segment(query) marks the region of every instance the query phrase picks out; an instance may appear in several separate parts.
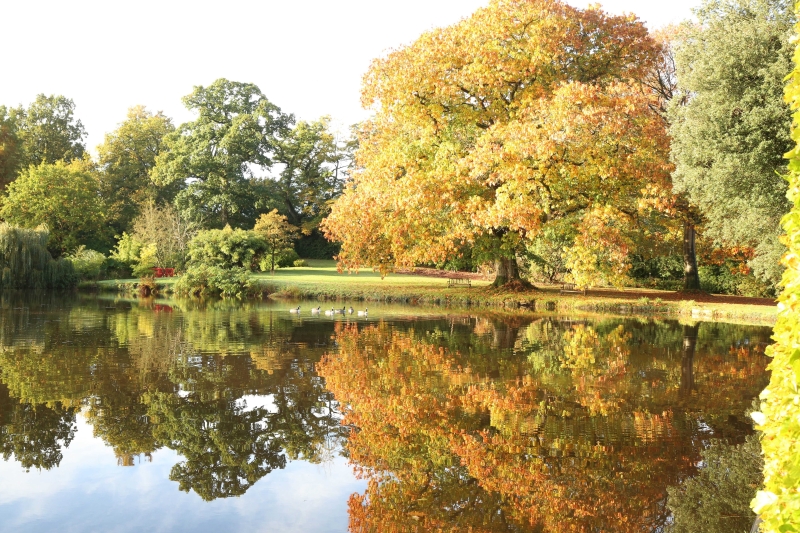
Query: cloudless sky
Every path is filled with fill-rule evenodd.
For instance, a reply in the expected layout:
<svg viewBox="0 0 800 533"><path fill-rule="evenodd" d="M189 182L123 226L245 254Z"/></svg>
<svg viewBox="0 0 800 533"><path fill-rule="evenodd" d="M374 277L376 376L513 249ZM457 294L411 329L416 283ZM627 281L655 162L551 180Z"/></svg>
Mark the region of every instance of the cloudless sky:
<svg viewBox="0 0 800 533"><path fill-rule="evenodd" d="M340 128L365 118L359 98L361 78L372 60L392 48L413 42L423 31L457 22L485 4L489 0L225 0L212 3L180 0L3 0L0 12L0 50L4 51L0 81L0 105L29 104L38 93L61 94L75 100L76 114L90 133L86 143L91 150L125 118L128 107L139 104L162 111L179 123L193 118L179 100L197 85L207 85L220 77L257 84L270 101L301 119L311 120L327 113ZM600 3L611 13L634 12L652 28L689 18L700 0L673 0L667 3L648 0L608 0ZM569 0L571 4L582 8L593 2Z"/></svg>

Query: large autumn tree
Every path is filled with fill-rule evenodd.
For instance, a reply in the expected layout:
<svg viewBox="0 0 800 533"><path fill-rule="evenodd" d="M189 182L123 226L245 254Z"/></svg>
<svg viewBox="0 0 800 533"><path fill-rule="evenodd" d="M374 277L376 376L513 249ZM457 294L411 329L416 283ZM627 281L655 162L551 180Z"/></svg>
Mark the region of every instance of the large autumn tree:
<svg viewBox="0 0 800 533"><path fill-rule="evenodd" d="M347 268L376 264L386 271L394 266L437 262L454 255L467 244L478 259L495 261L499 285L519 278L515 257L526 242L554 222L570 220L578 235L569 266L575 271L604 272L616 278L629 246L623 232L634 221L642 188L666 181L664 122L650 109L651 97L639 83L656 59L657 49L642 23L631 17L612 17L597 9L580 10L552 0L495 0L469 18L453 26L424 34L414 43L374 62L364 81L363 104L375 110L375 116L361 128L356 174L324 225L329 238L343 242L339 261Z"/></svg>

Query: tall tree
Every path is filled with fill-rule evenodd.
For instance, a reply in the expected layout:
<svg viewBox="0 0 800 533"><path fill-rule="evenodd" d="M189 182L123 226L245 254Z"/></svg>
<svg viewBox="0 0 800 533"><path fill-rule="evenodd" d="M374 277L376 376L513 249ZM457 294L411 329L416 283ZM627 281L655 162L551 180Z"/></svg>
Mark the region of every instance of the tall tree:
<svg viewBox="0 0 800 533"><path fill-rule="evenodd" d="M68 163L60 161L53 164L45 163L25 169L15 181L8 186L5 197L0 198L0 216L9 223L29 228L45 225L49 230L48 248L55 257L75 249L82 244L94 249L105 250L108 245L108 233L104 223L103 205L98 192L99 186L96 175L82 159Z"/></svg>
<svg viewBox="0 0 800 533"><path fill-rule="evenodd" d="M49 95L39 94L26 110L21 107L15 110L19 134L23 149L22 167L44 163L51 164L61 160L68 162L73 160L82 158L86 150L83 142L86 132L81 121L74 117L75 104L73 100L60 95Z"/></svg>
<svg viewBox="0 0 800 533"><path fill-rule="evenodd" d="M685 28L672 26L662 29L653 35L659 46L658 58L652 69L644 78L644 85L649 88L656 97L651 108L669 125L669 106L680 106L688 104L690 93L678 83L675 49L683 34ZM666 191L672 193L667 195L666 201L660 203L659 210L682 225L682 246L684 270L684 291L701 290L697 261L696 244L697 227L702 223L702 218L696 206L692 204L685 192Z"/></svg>
<svg viewBox="0 0 800 533"><path fill-rule="evenodd" d="M20 140L18 135L17 126L13 110L9 110L6 106L0 106L0 193L15 178L21 161L21 149Z"/></svg>
<svg viewBox="0 0 800 533"><path fill-rule="evenodd" d="M707 220L706 233L722 245L753 247L756 254L750 265L759 277L777 284L781 270L779 259L784 247L778 240L780 219L790 208L785 196L786 184L781 175L787 171L783 156L791 147L789 132L792 114L782 98L785 77L791 70L792 48L790 42L794 18L789 0L707 0L696 12L699 24L688 29L677 50L678 77L682 87L692 95L685 106L674 101L669 110L672 156L675 163L674 180L677 192L685 192Z"/></svg>
<svg viewBox="0 0 800 533"><path fill-rule="evenodd" d="M105 136L104 143L97 147L99 162L102 171L100 175L101 193L106 201L108 212L108 222L117 233L131 230L131 224L142 206L152 201L158 204L171 203L178 191L182 183L176 182L166 187L158 187L150 178L150 174L162 149L164 137L175 130L171 120L160 112L156 113L149 112L144 106L136 106L129 109L126 120L120 124L117 130Z"/></svg>
<svg viewBox="0 0 800 533"><path fill-rule="evenodd" d="M164 142L166 150L156 158L156 165L152 174L154 181L161 186L178 183L187 185L176 197L177 206L192 219L209 228L220 228L228 224L237 227L251 227L259 212L258 203L263 201L265 184L261 172L271 167L275 161L274 152L278 139L284 137L293 119L292 115L286 115L266 98L255 85L220 79L207 87L197 86L191 94L183 98L185 106L198 114L196 121L183 124L174 132L165 137Z"/></svg>
<svg viewBox="0 0 800 533"><path fill-rule="evenodd" d="M614 256L625 257L625 240L617 237L635 215L642 186L663 183L667 178L663 124L650 110L651 96L642 92L638 82L656 58L656 46L641 23L628 17L612 17L596 9L581 10L550 0L496 0L457 25L425 34L413 44L374 62L364 81L363 102L378 109L374 118L363 127L357 157L358 172L324 224L329 237L343 243L339 259L344 266L379 265L385 270L397 265L442 261L468 243L482 259L496 262L498 284L519 280L515 255L549 223L574 216L583 243L593 242L603 248L619 247ZM596 275L618 278L616 268L590 260L595 250L576 252L573 268L594 268ZM588 237L589 224L604 218L606 243Z"/></svg>
<svg viewBox="0 0 800 533"><path fill-rule="evenodd" d="M330 131L330 117L324 117L314 122L299 121L286 136L276 144L275 160L284 167L275 178L272 192L281 212L285 213L290 223L309 231L317 227L322 219L329 211L328 203L339 195L343 187L346 175L343 165L348 157L347 150L348 145L337 142L335 134Z"/></svg>

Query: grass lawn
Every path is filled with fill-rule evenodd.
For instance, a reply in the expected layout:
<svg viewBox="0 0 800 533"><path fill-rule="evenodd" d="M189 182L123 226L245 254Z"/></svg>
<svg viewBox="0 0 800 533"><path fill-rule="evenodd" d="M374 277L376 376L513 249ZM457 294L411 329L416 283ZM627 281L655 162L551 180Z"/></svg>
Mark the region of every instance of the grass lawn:
<svg viewBox="0 0 800 533"><path fill-rule="evenodd" d="M557 286L517 292L490 287L490 281L472 279L472 287L448 287L447 273L441 272L436 276L391 273L382 279L379 273L366 269L351 274L338 272L333 260L307 260L309 266L279 269L274 273L257 273L252 276L265 288L264 292L274 299L303 299L319 301L366 301L424 303L440 305L524 308L539 311L571 312L578 311L628 315L685 317L692 320L720 320L764 324L773 324L777 315L777 306L769 300L701 294L693 295L643 289L593 289L584 294L561 294ZM100 289L135 293L136 279L100 281ZM157 282L165 292L170 292L176 278L159 278Z"/></svg>
<svg viewBox="0 0 800 533"><path fill-rule="evenodd" d="M447 277L431 277L412 274L402 274L392 273L382 279L379 272L374 272L370 269L363 269L356 273L339 273L336 266L336 262L332 260L306 260L310 266L279 269L273 273L258 273L254 275L255 279L269 283L291 284L306 287L313 287L325 285L334 285L343 289L355 289L360 290L415 287L440 289L447 288ZM471 284L475 287L490 285L490 281L473 280Z"/></svg>

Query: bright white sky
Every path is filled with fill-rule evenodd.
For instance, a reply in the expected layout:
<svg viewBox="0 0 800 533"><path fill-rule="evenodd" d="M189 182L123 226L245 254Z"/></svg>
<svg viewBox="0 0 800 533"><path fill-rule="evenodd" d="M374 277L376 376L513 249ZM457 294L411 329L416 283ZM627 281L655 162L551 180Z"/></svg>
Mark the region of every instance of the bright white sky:
<svg viewBox="0 0 800 533"><path fill-rule="evenodd" d="M179 101L196 85L207 85L220 77L257 84L270 101L301 119L311 120L327 113L343 128L366 117L359 100L361 78L372 60L391 48L412 42L425 30L458 22L489 0L226 0L213 3L182 0L1 0L0 7L0 48L3 52L0 83L0 105L29 104L38 93L61 94L76 101L76 114L89 133L86 145L92 149L125 118L127 107L139 104L164 112L178 124L192 118ZM689 18L700 0L608 0L600 3L611 13L634 12L653 29ZM579 8L595 2L567 0Z"/></svg>

